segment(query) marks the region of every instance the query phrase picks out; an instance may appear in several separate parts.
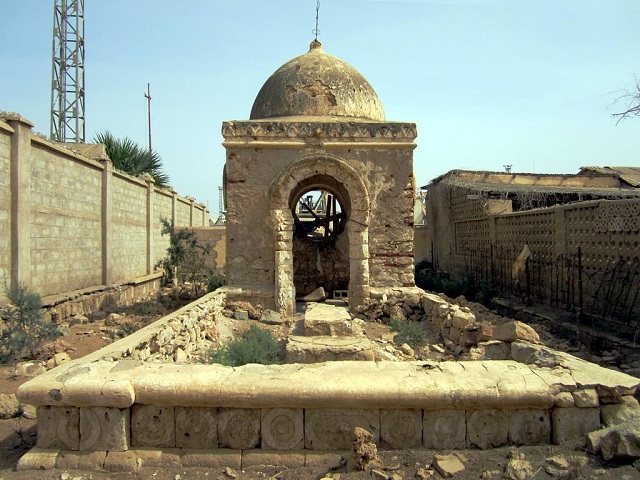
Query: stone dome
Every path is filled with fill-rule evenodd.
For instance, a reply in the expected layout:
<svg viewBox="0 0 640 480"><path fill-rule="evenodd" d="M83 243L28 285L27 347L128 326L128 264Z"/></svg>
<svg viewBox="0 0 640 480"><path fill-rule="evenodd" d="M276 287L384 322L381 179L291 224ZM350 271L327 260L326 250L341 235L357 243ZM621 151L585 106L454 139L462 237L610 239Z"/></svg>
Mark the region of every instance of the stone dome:
<svg viewBox="0 0 640 480"><path fill-rule="evenodd" d="M272 74L263 85L254 102L250 116L251 120L290 116L349 117L377 121L385 121L385 116L381 103L375 91L365 78L352 66L341 60L324 52L319 41L313 41L308 52L287 62Z"/></svg>

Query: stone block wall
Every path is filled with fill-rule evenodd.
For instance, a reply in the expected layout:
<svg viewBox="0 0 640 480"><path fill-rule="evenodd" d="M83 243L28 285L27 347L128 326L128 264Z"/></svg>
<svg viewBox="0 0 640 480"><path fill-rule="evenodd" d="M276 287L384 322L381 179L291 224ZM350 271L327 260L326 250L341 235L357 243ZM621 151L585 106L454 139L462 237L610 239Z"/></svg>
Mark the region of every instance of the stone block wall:
<svg viewBox="0 0 640 480"><path fill-rule="evenodd" d="M68 291L102 283L102 258L98 253L102 251L102 214L101 210L102 198L101 190L102 166L97 162L83 162L73 158L65 158L41 143L32 143L31 152L30 216L31 262L30 287L38 291L55 292L58 285L65 285Z"/></svg>
<svg viewBox="0 0 640 480"><path fill-rule="evenodd" d="M205 261L205 265L207 269L216 274L221 275L225 273L226 259L226 226L215 226L213 227L194 227L193 230L200 245L211 245L211 252Z"/></svg>
<svg viewBox="0 0 640 480"><path fill-rule="evenodd" d="M165 216L179 226L208 226L208 211L205 206L178 196L172 191L157 189L149 179L136 178L114 171L102 148L81 149L98 154L97 158L86 158L76 150L51 142L32 132L32 123L16 114L5 114L0 119L0 280L5 277L9 282L25 284L44 297L74 291L126 282L152 274L154 265L165 253L169 238L161 236L160 217ZM5 302L4 289L0 289L0 304Z"/></svg>
<svg viewBox="0 0 640 480"><path fill-rule="evenodd" d="M0 120L0 277L9 277L11 266L11 195L10 186L11 184L10 175L11 138L13 130L9 125ZM0 303L4 297L3 291L0 295Z"/></svg>
<svg viewBox="0 0 640 480"><path fill-rule="evenodd" d="M423 260L431 260L431 252L430 243L428 240L428 227L425 225L416 225L414 228L414 260L416 264L417 264Z"/></svg>
<svg viewBox="0 0 640 480"><path fill-rule="evenodd" d="M356 157L362 160L362 168L367 178L371 204L371 219L369 227L369 258L371 287L391 287L395 286L410 287L414 285L413 269L414 259L414 237L413 212L415 189L413 174L412 150L397 150L389 152L371 151Z"/></svg>
<svg viewBox="0 0 640 480"><path fill-rule="evenodd" d="M151 219L151 228L153 232L162 232L162 226L161 219L163 218L171 220L173 217L173 193L163 190L156 190L153 202L153 211ZM169 243L169 237L165 235L165 236L154 237L152 255L154 266L157 261L165 256Z"/></svg>
<svg viewBox="0 0 640 480"><path fill-rule="evenodd" d="M61 294L46 296L41 299L46 312L44 317L58 322L74 315L82 315L87 316L92 313L114 305L125 306L131 305L143 299L147 299L160 289L162 273L159 272L151 275L140 277L124 282L107 286L101 286L85 289L72 291Z"/></svg>
<svg viewBox="0 0 640 480"><path fill-rule="evenodd" d="M114 202L111 212L111 221L109 226L111 243L111 253L110 266L112 270L112 281L119 281L134 277L142 272L146 273L146 262L147 256L139 254L146 251L147 235L146 217L147 205L147 188L145 182L114 173L112 179L111 186L113 198L119 200Z"/></svg>
<svg viewBox="0 0 640 480"><path fill-rule="evenodd" d="M175 226L189 226L193 225L202 226L207 226L202 222L194 224L192 222L192 215L191 202L187 199L178 199L176 203L176 213Z"/></svg>

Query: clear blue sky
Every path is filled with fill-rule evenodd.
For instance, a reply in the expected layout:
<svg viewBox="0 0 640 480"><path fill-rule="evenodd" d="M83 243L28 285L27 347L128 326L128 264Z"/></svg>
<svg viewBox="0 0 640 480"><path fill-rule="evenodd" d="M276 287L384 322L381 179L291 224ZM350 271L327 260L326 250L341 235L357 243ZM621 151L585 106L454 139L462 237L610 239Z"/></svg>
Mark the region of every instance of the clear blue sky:
<svg viewBox="0 0 640 480"><path fill-rule="evenodd" d="M353 65L369 80L381 99L388 120L417 122L419 134L414 158L417 183L421 185L453 168L503 171L503 165L512 163L514 172L576 173L581 165L640 165L640 118L616 124L610 115L625 104L611 105L622 90L640 77L640 0L321 0L319 37L326 51ZM183 0L86 0L86 114L87 140L103 129L147 145L145 87L151 82L153 142L177 191L208 204L214 217L218 210L218 190L225 156L220 132L222 120L247 119L255 96L268 76L286 61L307 51L314 27L316 0ZM49 134L53 0L3 1L0 17L0 110L17 112L34 122L36 131Z"/></svg>

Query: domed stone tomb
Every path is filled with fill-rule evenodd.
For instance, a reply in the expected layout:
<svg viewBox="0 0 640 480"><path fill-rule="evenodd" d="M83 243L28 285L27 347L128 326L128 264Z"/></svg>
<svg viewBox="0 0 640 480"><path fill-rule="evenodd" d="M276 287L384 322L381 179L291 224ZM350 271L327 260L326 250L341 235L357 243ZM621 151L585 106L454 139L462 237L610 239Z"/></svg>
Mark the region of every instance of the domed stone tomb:
<svg viewBox="0 0 640 480"><path fill-rule="evenodd" d="M322 286L329 296L347 291L349 304L353 308L366 304L371 297L392 289L413 287L413 205L414 201L413 152L417 131L414 123L386 121L382 105L374 89L357 70L345 62L325 52L319 42L313 41L309 51L284 64L269 77L256 97L249 120L224 121L222 129L226 151L225 190L227 213L227 277L231 299L244 300L291 315L295 310L295 300Z"/></svg>
<svg viewBox="0 0 640 480"><path fill-rule="evenodd" d="M287 62L269 77L256 97L250 116L252 120L277 117L300 116L326 116L349 117L378 121L385 121L385 116L381 103L376 93L369 83L355 68L339 59L326 53L319 42L313 41L308 52Z"/></svg>

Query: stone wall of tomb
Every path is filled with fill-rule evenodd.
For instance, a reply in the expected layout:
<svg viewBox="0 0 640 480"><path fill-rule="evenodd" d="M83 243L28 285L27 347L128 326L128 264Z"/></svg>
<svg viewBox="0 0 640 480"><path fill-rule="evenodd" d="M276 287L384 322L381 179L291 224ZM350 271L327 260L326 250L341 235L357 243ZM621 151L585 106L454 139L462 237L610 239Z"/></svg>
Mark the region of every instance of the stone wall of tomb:
<svg viewBox="0 0 640 480"><path fill-rule="evenodd" d="M208 209L190 199L177 196L175 192L156 188L149 179L135 178L115 171L106 157L89 158L70 148L49 141L32 132L32 123L18 115L10 114L0 118L0 278L27 285L43 297L105 285L117 284L152 274L154 264L165 254L169 238L161 236L160 217L165 216L179 226L208 226ZM5 301L3 288L0 303Z"/></svg>
<svg viewBox="0 0 640 480"><path fill-rule="evenodd" d="M210 253L205 260L205 265L208 270L218 275L225 275L226 271L226 226L214 226L212 227L193 227L192 229L200 245L207 245L211 247Z"/></svg>
<svg viewBox="0 0 640 480"><path fill-rule="evenodd" d="M428 240L428 229L427 225L420 224L422 225L416 225L414 229L414 259L416 264L424 260L432 261L431 260L430 242Z"/></svg>
<svg viewBox="0 0 640 480"><path fill-rule="evenodd" d="M348 241L345 235L341 235L332 243L316 243L306 237L294 236L293 241L293 251L294 281L297 295L307 295L319 287L323 287L329 296L335 290L348 290L349 282L349 272Z"/></svg>
<svg viewBox="0 0 640 480"><path fill-rule="evenodd" d="M350 217L344 233L349 239L350 287L360 289L353 300L357 303L365 300L368 287L413 286L413 221L414 189L412 154L416 134L415 125L399 123L357 123L248 121L244 122L225 122L222 128L227 152L226 171L228 281L231 286L261 286L266 290L288 282L292 250L293 219L289 212L292 193L308 184L328 188L341 196ZM287 300L275 299L278 305Z"/></svg>

